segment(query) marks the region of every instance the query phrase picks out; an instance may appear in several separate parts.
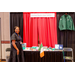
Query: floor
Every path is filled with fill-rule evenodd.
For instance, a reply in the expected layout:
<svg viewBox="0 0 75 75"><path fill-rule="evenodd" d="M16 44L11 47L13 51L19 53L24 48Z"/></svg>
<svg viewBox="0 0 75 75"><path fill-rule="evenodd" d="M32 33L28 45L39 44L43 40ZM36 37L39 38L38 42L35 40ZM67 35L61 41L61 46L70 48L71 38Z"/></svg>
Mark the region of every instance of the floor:
<svg viewBox="0 0 75 75"><path fill-rule="evenodd" d="M0 59L0 62L7 62L5 61L1 61Z"/></svg>

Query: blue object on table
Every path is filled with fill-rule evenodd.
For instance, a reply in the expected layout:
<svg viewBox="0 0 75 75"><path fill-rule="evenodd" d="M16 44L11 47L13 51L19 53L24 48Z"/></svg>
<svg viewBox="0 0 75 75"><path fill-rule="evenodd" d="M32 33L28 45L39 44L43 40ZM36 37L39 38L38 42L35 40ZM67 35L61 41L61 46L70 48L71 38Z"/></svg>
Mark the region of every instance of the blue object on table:
<svg viewBox="0 0 75 75"><path fill-rule="evenodd" d="M60 45L59 43L59 49L62 50L63 49L63 45Z"/></svg>
<svg viewBox="0 0 75 75"><path fill-rule="evenodd" d="M51 49L51 47L48 48Z"/></svg>
<svg viewBox="0 0 75 75"><path fill-rule="evenodd" d="M61 49L63 49L63 45L61 44L55 44L55 49L63 50Z"/></svg>

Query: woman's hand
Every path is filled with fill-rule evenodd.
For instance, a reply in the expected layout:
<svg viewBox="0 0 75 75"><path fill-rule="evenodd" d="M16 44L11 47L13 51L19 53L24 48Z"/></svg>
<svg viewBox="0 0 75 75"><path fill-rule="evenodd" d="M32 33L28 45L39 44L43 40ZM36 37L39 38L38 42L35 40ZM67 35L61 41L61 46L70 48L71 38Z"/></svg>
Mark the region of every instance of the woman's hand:
<svg viewBox="0 0 75 75"><path fill-rule="evenodd" d="M23 44L22 40L21 42L20 40L20 44Z"/></svg>
<svg viewBox="0 0 75 75"><path fill-rule="evenodd" d="M19 55L19 50L17 50L17 55Z"/></svg>

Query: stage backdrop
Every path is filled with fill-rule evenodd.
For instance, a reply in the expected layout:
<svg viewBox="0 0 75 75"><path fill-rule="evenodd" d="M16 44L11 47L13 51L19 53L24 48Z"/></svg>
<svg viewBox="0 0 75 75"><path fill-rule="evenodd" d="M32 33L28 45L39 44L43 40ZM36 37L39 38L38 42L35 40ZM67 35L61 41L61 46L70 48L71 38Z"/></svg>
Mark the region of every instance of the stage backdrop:
<svg viewBox="0 0 75 75"><path fill-rule="evenodd" d="M42 42L43 46L53 47L54 49L55 45L56 43L57 45L57 28L56 30L57 26L56 17L56 13L54 12L55 13L51 12L50 13L48 12L49 13L42 12L44 13L38 12L40 13L34 13L30 12L32 13L23 12L23 42L26 43L27 43L27 47L38 46L38 37L39 39L39 43L41 44Z"/></svg>

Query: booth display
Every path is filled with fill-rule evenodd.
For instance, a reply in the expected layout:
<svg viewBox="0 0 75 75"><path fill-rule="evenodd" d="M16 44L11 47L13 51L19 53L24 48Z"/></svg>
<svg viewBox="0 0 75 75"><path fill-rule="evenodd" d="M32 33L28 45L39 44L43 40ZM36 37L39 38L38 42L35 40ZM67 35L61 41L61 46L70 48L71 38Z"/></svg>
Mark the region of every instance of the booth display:
<svg viewBox="0 0 75 75"><path fill-rule="evenodd" d="M40 13L30 13L32 12L29 13L23 12L23 42L27 44L27 47L22 51L29 51L30 48L30 51L40 51L40 56L41 58L44 57L45 54L43 53L46 51L59 51L61 49L62 50L63 49L60 45L59 50L57 50L53 47L55 47L55 44L57 44L57 33L56 26L57 28L56 17L56 12L42 13L38 12ZM40 46L38 49L38 37L39 39Z"/></svg>
<svg viewBox="0 0 75 75"><path fill-rule="evenodd" d="M73 30L75 30L74 26L75 22L75 14L74 12L70 13L70 12L67 14L64 13L66 12L56 12L58 13L54 12L25 12L21 13L20 15L19 14L15 14L15 16L20 16L19 17L21 20L19 21L20 20L18 18L15 19L15 17L14 18L13 13L11 13L11 25L12 27L16 24L15 23L16 22L18 21L22 24L20 24L20 25L16 23L17 25L18 25L22 28L20 28L21 32L20 34L22 35L23 39L23 43L26 43L26 47L25 44L22 45L24 54L26 54L23 56L27 59L24 61L33 61L33 59L37 59L37 61L42 61L44 59L45 62L46 60L46 59L60 59L60 55L62 57L61 59L63 60L64 53L63 50L64 47L68 48L68 47L73 49L73 50L75 49L75 45L74 40L75 42L75 33L74 35L75 31ZM40 56L41 48L39 51L39 46L38 44L42 45L41 44L42 42L43 47L44 55L41 59ZM47 57L47 55L50 55L51 54L54 56L49 56ZM15 21L15 22L14 22L13 23L13 19L14 19L16 20ZM58 57L56 58L56 54ZM14 29L10 30L12 31ZM65 57L66 59L68 58L66 57ZM66 53L65 54L66 56ZM75 55L74 56L75 58ZM55 58L52 58L53 57ZM48 60L49 61L51 60Z"/></svg>
<svg viewBox="0 0 75 75"><path fill-rule="evenodd" d="M49 46L53 47L55 46L56 43L57 45L57 25L56 16L56 12L46 12L48 13L42 12L28 12L30 13L23 12L23 43L27 43L27 47L38 46L38 37L39 39L39 44L41 44L42 42L43 46L46 46L51 47Z"/></svg>

